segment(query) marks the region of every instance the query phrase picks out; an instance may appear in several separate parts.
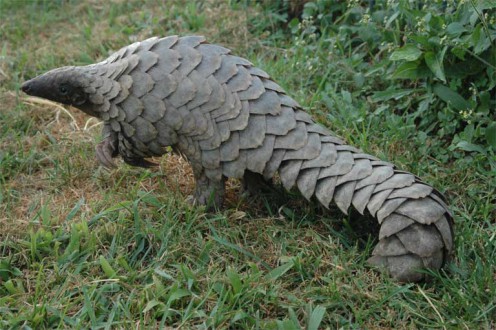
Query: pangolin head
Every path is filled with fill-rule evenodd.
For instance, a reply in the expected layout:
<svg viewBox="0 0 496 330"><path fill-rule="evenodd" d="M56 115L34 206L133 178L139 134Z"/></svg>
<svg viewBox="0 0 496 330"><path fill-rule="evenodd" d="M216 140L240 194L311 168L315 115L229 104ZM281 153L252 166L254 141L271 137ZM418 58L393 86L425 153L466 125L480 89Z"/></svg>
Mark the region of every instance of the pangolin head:
<svg viewBox="0 0 496 330"><path fill-rule="evenodd" d="M92 104L89 91L91 91L90 85L93 79L92 75L81 69L81 67L68 66L51 70L45 73L23 83L21 87L22 91L29 95L39 97L64 104L74 106L93 116L98 117L98 111L96 111L96 107Z"/></svg>

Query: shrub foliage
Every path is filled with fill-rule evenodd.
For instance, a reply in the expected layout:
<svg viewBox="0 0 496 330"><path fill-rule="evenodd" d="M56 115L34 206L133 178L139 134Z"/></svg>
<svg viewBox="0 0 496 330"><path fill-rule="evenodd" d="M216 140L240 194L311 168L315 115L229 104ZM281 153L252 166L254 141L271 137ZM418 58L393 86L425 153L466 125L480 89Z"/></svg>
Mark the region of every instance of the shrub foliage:
<svg viewBox="0 0 496 330"><path fill-rule="evenodd" d="M471 152L479 153L484 156L493 156L496 149L496 45L496 3L492 1L389 1L385 2L367 1L355 1L339 2L328 0L313 0L298 6L285 2L265 2L265 9L278 14L272 14L273 20L267 20L263 28L275 30L287 26L286 33L293 34L295 41L293 51L309 53L304 68L316 75L321 75L320 91L326 91L325 84L333 84L332 73L326 69L334 59L333 54L349 54L351 69L350 83L338 81L343 89L357 92L356 97L368 97L370 110L377 114L383 112L400 114L412 120L416 128L417 139L425 140L429 137L436 137L437 148L431 149L436 157L445 161L451 158L460 158ZM298 14L294 13L295 8L303 8Z"/></svg>

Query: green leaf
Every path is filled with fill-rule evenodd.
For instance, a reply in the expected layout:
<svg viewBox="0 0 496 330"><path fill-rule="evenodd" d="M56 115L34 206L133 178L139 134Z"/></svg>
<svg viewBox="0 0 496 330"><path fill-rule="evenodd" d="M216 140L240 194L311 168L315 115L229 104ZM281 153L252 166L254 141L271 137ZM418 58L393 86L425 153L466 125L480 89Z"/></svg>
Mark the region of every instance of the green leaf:
<svg viewBox="0 0 496 330"><path fill-rule="evenodd" d="M155 299L153 299L149 301L143 310L142 313L146 313L152 309L156 306L161 305L163 306L163 303Z"/></svg>
<svg viewBox="0 0 496 330"><path fill-rule="evenodd" d="M298 324L291 320L285 319L287 320L281 320L283 321L277 320L277 322L278 328L276 329L287 330L301 330L301 328Z"/></svg>
<svg viewBox="0 0 496 330"><path fill-rule="evenodd" d="M483 30L479 33L479 36L477 41L475 44L474 49L474 53L476 54L480 54L489 48L492 44L491 40L490 39Z"/></svg>
<svg viewBox="0 0 496 330"><path fill-rule="evenodd" d="M168 304L169 304L179 299L190 295L191 294L188 290L179 288L176 288L170 295L168 300Z"/></svg>
<svg viewBox="0 0 496 330"><path fill-rule="evenodd" d="M409 37L412 40L418 43L424 47L425 49L429 49L430 45L431 46L429 42L429 38L427 36L419 35L413 35Z"/></svg>
<svg viewBox="0 0 496 330"><path fill-rule="evenodd" d="M77 213L80 209L82 205L83 205L85 201L84 198L81 198L72 209L69 213L66 218L66 221L68 221L72 220Z"/></svg>
<svg viewBox="0 0 496 330"><path fill-rule="evenodd" d="M109 279L110 278L115 278L116 274L115 270L111 267L110 263L101 255L99 259L101 267Z"/></svg>
<svg viewBox="0 0 496 330"><path fill-rule="evenodd" d="M436 84L433 88L433 92L441 99L450 105L457 110L461 111L466 110L471 108L470 103L464 99L461 95L447 87L441 84Z"/></svg>
<svg viewBox="0 0 496 330"><path fill-rule="evenodd" d="M444 51L440 53L428 52L426 52L424 57L427 65L437 78L444 82L446 82L442 61L444 56Z"/></svg>
<svg viewBox="0 0 496 330"><path fill-rule="evenodd" d="M240 292L242 288L242 283L238 273L234 270L233 269L229 269L227 272L227 275L230 281L230 283L233 289L233 292L236 294Z"/></svg>
<svg viewBox="0 0 496 330"><path fill-rule="evenodd" d="M394 61L401 60L409 61L409 62L417 60L422 54L422 51L416 47L417 46L410 44L408 44L403 47L393 52L390 57L390 60Z"/></svg>
<svg viewBox="0 0 496 330"><path fill-rule="evenodd" d="M473 144L466 141L460 141L456 146L456 148L469 152L478 152L484 154L485 154L485 150L479 145Z"/></svg>
<svg viewBox="0 0 496 330"><path fill-rule="evenodd" d="M312 312L310 316L309 321L307 328L307 330L318 330L321 322L326 310L325 308L321 306L317 306Z"/></svg>
<svg viewBox="0 0 496 330"><path fill-rule="evenodd" d="M157 268L154 270L155 274L156 274L166 279L166 280L175 281L175 278L173 276L166 272L158 268Z"/></svg>
<svg viewBox="0 0 496 330"><path fill-rule="evenodd" d="M496 149L496 122L492 122L486 129L485 134L486 139L488 143L492 148Z"/></svg>
<svg viewBox="0 0 496 330"><path fill-rule="evenodd" d="M17 277L22 276L22 272L17 268L12 266L8 261L4 260L0 260L0 280L5 281L6 281L13 277Z"/></svg>
<svg viewBox="0 0 496 330"><path fill-rule="evenodd" d="M290 262L284 264L274 269L267 274L266 277L269 280L275 280L282 276L283 275L294 266L294 264L291 260Z"/></svg>
<svg viewBox="0 0 496 330"><path fill-rule="evenodd" d="M484 10L489 9L496 8L496 2L493 0L478 0L477 3L477 8L480 10Z"/></svg>
<svg viewBox="0 0 496 330"><path fill-rule="evenodd" d="M237 245L229 242L225 239L221 237L215 235L211 236L215 241L223 245L239 252L255 260L261 264L263 266L268 269L272 268L264 261L259 257ZM213 232L215 233L215 231L210 227Z"/></svg>
<svg viewBox="0 0 496 330"><path fill-rule="evenodd" d="M446 29L447 34L451 37L456 37L460 35L467 30L462 23L458 22L453 22L448 25Z"/></svg>
<svg viewBox="0 0 496 330"><path fill-rule="evenodd" d="M416 90L412 89L400 89L402 90L390 89L392 90L387 90L383 91L375 92L372 97L372 101L376 102L389 100L392 99L398 100L405 96L409 95Z"/></svg>
<svg viewBox="0 0 496 330"><path fill-rule="evenodd" d="M415 62L405 62L398 66L396 70L392 76L393 79L416 79L418 75L418 69L419 63Z"/></svg>

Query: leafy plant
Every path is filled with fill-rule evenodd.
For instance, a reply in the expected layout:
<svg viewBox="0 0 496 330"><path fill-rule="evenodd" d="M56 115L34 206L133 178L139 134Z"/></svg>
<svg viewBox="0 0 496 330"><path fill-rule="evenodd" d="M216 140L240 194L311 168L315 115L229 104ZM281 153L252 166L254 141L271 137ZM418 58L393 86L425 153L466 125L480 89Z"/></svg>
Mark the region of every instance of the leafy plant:
<svg viewBox="0 0 496 330"><path fill-rule="evenodd" d="M486 155L493 155L496 148L496 67L494 61L496 54L495 40L496 36L496 3L489 1L436 1L432 2L410 1L390 1L386 3L371 1L360 1L338 2L326 0L315 0L305 4L300 16L289 22L287 32L292 34L294 39L292 50L294 58L304 60L300 68L293 63L294 68L311 72L313 81L320 81L316 91L328 93L327 84L338 84L341 89L354 92L353 97L360 98L369 104L369 108L385 115L392 112L412 119L419 133L418 138L425 140L425 136L437 136L437 147L431 151L442 160L464 157L464 152L476 152ZM337 81L334 72L336 68L349 74L349 79ZM343 62L339 65L334 62L337 57ZM348 57L348 61L343 61L343 56Z"/></svg>

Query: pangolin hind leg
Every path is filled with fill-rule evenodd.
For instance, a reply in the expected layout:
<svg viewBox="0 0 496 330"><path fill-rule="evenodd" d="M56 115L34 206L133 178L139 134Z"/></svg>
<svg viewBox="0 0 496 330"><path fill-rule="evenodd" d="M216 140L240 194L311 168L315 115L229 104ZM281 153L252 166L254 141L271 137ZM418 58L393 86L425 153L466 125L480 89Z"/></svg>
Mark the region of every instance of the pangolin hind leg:
<svg viewBox="0 0 496 330"><path fill-rule="evenodd" d="M204 170L200 171L194 171L195 183L194 202L195 204L207 206L209 208L221 207L223 205L225 196L225 183L226 179L223 175L220 180L215 180L210 178L206 175Z"/></svg>

